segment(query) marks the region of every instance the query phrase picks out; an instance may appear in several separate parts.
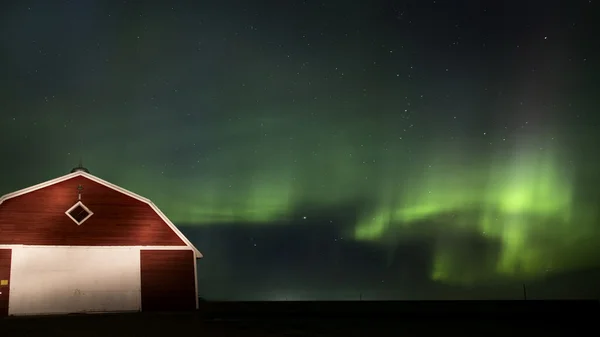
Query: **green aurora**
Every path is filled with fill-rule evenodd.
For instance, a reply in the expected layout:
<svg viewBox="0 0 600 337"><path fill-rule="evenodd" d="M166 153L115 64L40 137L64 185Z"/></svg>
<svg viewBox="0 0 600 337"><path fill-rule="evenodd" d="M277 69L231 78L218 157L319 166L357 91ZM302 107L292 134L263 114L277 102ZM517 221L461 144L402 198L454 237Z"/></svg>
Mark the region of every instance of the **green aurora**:
<svg viewBox="0 0 600 337"><path fill-rule="evenodd" d="M168 178L168 184L175 187L179 197L147 192L173 221L180 224L213 225L236 223L260 226L281 226L322 209L339 209L348 204L353 205L352 222L343 225L345 237L387 246L391 251L400 242L414 238L428 238L434 242L435 251L431 279L449 283L469 284L508 278L528 279L542 277L548 273L595 266L594 254L597 250L593 238L600 237L596 225L599 218L591 200L587 203L577 196L576 173L574 164L551 135L522 136L492 144L484 155L469 147L468 141L440 142L421 147L432 149L415 154L402 143L391 144L377 153L366 143L339 134L319 152L286 151L286 144L279 142L256 144L256 136L247 146L261 151L245 155L244 146L224 147L203 164L204 174L192 183L175 176ZM460 240L453 240L458 235L467 235L487 248L478 257ZM144 182L151 178L138 173L125 179L144 195Z"/></svg>

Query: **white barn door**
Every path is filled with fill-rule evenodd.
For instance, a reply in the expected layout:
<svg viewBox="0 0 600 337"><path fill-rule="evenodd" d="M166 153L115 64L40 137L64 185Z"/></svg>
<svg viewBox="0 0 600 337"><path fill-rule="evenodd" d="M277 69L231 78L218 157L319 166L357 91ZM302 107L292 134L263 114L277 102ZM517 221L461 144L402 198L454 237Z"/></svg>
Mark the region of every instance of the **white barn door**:
<svg viewBox="0 0 600 337"><path fill-rule="evenodd" d="M68 313L137 311L141 309L140 264L140 248L114 247L60 247L26 246L24 247L15 247L12 252L11 278L9 308L9 315L61 314Z"/></svg>

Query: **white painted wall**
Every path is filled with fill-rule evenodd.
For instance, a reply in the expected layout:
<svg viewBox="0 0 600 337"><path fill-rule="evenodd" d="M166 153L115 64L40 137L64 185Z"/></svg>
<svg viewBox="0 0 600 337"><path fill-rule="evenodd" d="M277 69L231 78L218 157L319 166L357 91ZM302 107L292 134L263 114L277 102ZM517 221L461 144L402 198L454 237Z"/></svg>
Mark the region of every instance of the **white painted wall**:
<svg viewBox="0 0 600 337"><path fill-rule="evenodd" d="M56 314L67 313L118 311L137 311L141 309L140 262L140 248L134 247L25 247L14 247L12 251L11 277L9 301L9 315Z"/></svg>

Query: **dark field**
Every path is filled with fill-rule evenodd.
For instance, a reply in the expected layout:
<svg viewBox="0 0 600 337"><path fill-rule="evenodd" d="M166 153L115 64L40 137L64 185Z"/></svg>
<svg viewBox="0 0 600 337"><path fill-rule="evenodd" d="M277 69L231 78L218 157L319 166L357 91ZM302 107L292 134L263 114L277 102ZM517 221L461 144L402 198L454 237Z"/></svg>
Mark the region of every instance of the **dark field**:
<svg viewBox="0 0 600 337"><path fill-rule="evenodd" d="M174 337L183 334L191 336L225 336L230 337L265 336L469 336L582 336L597 335L598 320L600 316L600 302L592 301L448 302L364 302L204 302L197 312L175 313L147 313L29 317L11 317L0 319L0 336L65 336L91 337L100 336L145 336L163 336Z"/></svg>

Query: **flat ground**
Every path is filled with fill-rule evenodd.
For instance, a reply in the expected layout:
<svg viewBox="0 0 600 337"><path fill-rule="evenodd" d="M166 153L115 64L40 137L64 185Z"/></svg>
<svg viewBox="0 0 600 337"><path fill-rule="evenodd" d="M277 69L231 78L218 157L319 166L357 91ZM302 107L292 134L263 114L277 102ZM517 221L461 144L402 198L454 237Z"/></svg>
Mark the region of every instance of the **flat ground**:
<svg viewBox="0 0 600 337"><path fill-rule="evenodd" d="M264 336L366 336L370 337L389 336L512 336L585 336L597 333L597 329L589 329L599 318L600 310L588 307L578 309L568 304L563 306L565 312L556 305L553 310L539 309L535 312L522 310L518 313L509 315L505 312L493 313L483 309L478 313L473 311L470 315L462 304L454 310L447 304L442 311L426 310L422 308L411 310L406 304L395 306L389 304L385 311L374 312L375 305L368 310L362 309L360 304L348 304L343 315L324 312L342 304L322 304L318 313L308 313L308 307L320 305L313 302L309 305L231 304L211 306L205 303L199 312L177 313L90 314L83 315L32 317L11 317L0 319L0 336L88 337L105 336L115 337L154 336L172 337L186 335L239 337Z"/></svg>

